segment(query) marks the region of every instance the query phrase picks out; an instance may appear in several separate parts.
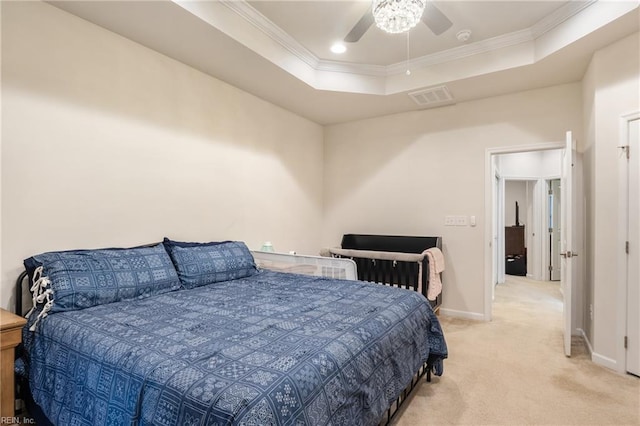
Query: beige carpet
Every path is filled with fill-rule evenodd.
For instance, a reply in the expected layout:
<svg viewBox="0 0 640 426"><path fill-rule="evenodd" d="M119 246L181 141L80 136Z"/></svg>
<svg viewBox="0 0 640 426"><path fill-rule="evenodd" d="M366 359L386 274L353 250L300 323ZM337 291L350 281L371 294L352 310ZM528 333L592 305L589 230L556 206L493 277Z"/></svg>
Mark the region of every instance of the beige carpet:
<svg viewBox="0 0 640 426"><path fill-rule="evenodd" d="M580 339L575 337L572 358L564 357L562 338L562 303L558 284L508 276L507 284L497 286L492 322L479 322L440 316L449 349L449 359L445 360L444 375L427 384L423 380L392 423L399 425L477 424L545 425L640 425L640 378L619 374L592 363Z"/></svg>

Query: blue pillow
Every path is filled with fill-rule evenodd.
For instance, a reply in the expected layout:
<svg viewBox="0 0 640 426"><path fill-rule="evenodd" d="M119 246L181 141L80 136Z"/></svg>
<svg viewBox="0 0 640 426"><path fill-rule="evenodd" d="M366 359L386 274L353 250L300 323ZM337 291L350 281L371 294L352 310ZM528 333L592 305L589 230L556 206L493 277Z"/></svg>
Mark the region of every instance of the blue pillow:
<svg viewBox="0 0 640 426"><path fill-rule="evenodd" d="M172 262L163 245L158 244L154 246L125 249L111 249L77 250L58 252L49 252L37 255L25 260L24 264L31 277L36 268L42 266L42 276L49 279L53 302L49 312L69 311L126 300L139 299L179 289L181 285Z"/></svg>
<svg viewBox="0 0 640 426"><path fill-rule="evenodd" d="M162 241L174 264L183 287L189 289L214 283L252 276L258 272L252 255L246 245L242 242L227 241L223 242L199 243L190 243L173 241L166 238Z"/></svg>

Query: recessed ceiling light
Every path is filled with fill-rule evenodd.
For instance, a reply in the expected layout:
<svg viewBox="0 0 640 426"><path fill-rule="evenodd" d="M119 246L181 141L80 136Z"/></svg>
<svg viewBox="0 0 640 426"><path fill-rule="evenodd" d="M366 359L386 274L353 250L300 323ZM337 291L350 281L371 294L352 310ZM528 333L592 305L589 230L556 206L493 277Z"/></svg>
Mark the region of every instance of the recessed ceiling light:
<svg viewBox="0 0 640 426"><path fill-rule="evenodd" d="M330 49L332 53L340 54L346 52L346 47L343 43L339 42L337 42L333 44Z"/></svg>

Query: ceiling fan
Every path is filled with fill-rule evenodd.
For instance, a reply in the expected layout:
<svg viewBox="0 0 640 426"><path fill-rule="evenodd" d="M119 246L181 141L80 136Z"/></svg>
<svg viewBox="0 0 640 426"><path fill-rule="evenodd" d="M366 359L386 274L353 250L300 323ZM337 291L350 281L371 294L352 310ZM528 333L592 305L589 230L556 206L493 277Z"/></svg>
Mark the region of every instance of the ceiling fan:
<svg viewBox="0 0 640 426"><path fill-rule="evenodd" d="M426 0L424 11L420 20L436 35L440 35L454 24L435 6L431 0ZM374 23L374 18L371 6L367 11L346 36L344 39L345 42L352 43L358 42L364 34Z"/></svg>

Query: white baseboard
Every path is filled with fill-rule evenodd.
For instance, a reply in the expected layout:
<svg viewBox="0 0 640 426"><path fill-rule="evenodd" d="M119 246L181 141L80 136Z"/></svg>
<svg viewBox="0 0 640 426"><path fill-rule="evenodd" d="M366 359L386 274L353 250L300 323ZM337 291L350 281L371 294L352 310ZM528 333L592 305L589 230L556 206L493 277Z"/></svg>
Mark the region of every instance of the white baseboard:
<svg viewBox="0 0 640 426"><path fill-rule="evenodd" d="M585 343L592 361L594 363L613 370L617 370L617 361L594 352L591 343L583 329L578 328L577 331L583 339Z"/></svg>
<svg viewBox="0 0 640 426"><path fill-rule="evenodd" d="M611 369L613 370L617 370L617 361L615 360L599 354L592 352L591 358L594 363Z"/></svg>
<svg viewBox="0 0 640 426"><path fill-rule="evenodd" d="M472 312L455 310L451 309L441 308L440 309L441 314L448 316L461 318L475 320L480 321L484 321L484 314Z"/></svg>

